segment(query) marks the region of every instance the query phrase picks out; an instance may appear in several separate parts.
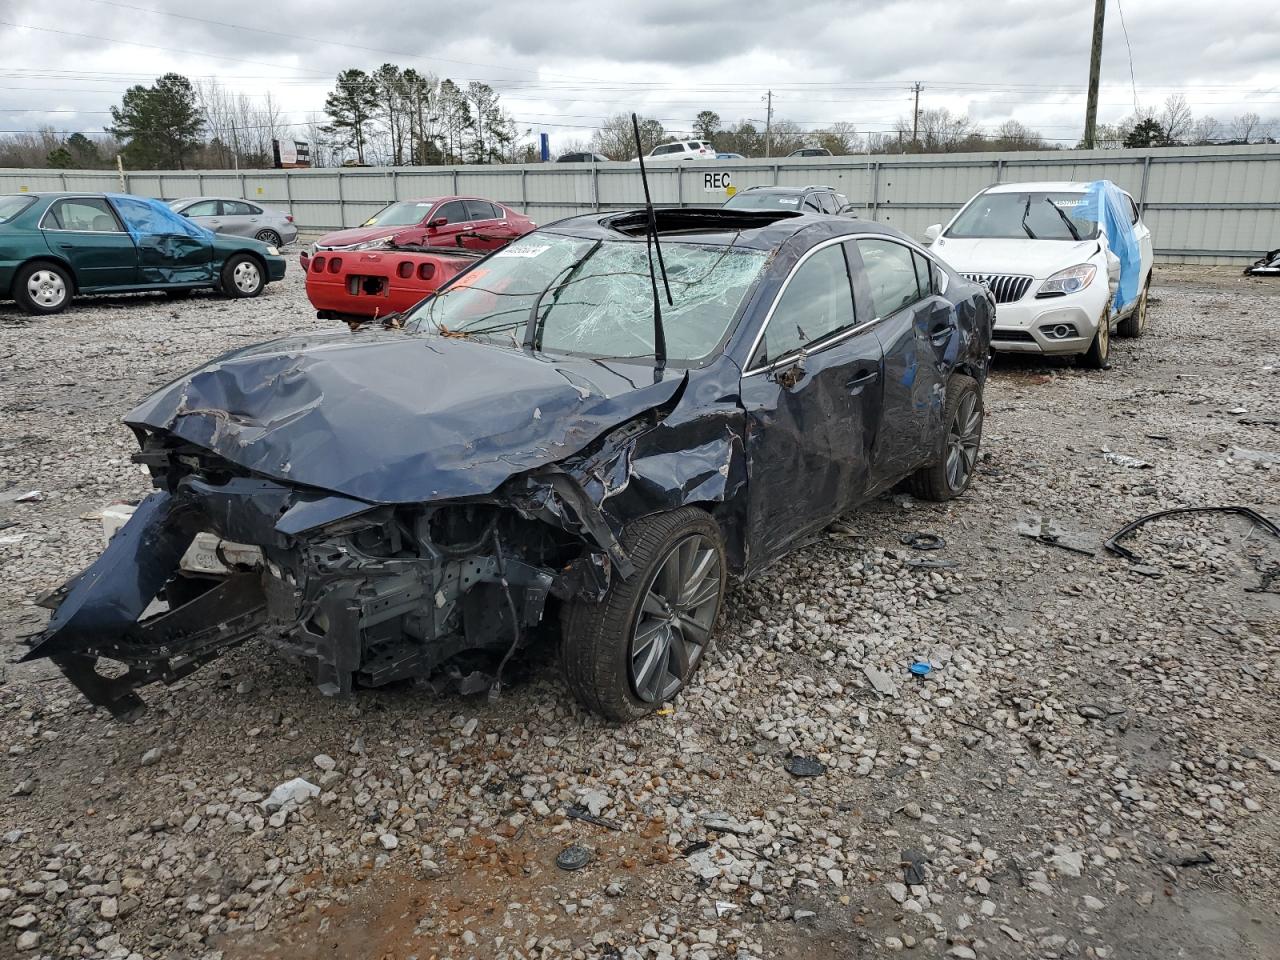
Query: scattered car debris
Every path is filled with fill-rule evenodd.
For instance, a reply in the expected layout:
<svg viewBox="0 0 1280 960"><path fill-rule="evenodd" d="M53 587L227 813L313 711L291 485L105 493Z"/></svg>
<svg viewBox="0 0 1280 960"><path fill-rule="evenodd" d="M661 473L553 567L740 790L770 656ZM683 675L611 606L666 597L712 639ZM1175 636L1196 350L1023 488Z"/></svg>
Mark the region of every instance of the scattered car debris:
<svg viewBox="0 0 1280 960"><path fill-rule="evenodd" d="M944 549L947 543L944 538L937 534L920 531L909 534L903 534L900 538L900 542L916 550L928 551Z"/></svg>
<svg viewBox="0 0 1280 960"><path fill-rule="evenodd" d="M1232 462L1241 463L1251 463L1257 465L1280 465L1280 454L1260 450L1232 447L1227 450L1227 459Z"/></svg>
<svg viewBox="0 0 1280 960"><path fill-rule="evenodd" d="M1261 276L1280 276L1280 248L1269 251L1244 270L1244 275Z"/></svg>
<svg viewBox="0 0 1280 960"><path fill-rule="evenodd" d="M1142 516L1128 524L1103 541L1103 546L1110 552L1147 569L1132 568L1143 573L1157 569L1144 564L1137 554L1118 543L1148 522L1168 516L1187 514L1216 513L1236 514L1248 518L1258 527L1280 540L1280 527L1250 507L1233 506L1213 506L1173 508ZM1271 578L1264 571L1261 590L1268 590Z"/></svg>
<svg viewBox="0 0 1280 960"><path fill-rule="evenodd" d="M572 805L566 808L566 816L570 819L577 820L618 832L623 829L621 825L613 821L601 817L578 805Z"/></svg>
<svg viewBox="0 0 1280 960"><path fill-rule="evenodd" d="M911 674L917 677L924 678L929 676L933 669L932 664L926 660L917 660L910 665L908 669Z"/></svg>
<svg viewBox="0 0 1280 960"><path fill-rule="evenodd" d="M586 866L592 860L592 852L587 848L578 844L572 844L561 851L556 858L556 865L563 871L574 871Z"/></svg>
<svg viewBox="0 0 1280 960"><path fill-rule="evenodd" d="M902 849L900 857L904 875L904 882L907 886L924 885L927 880L926 865L929 861L925 854L915 849Z"/></svg>
<svg viewBox="0 0 1280 960"><path fill-rule="evenodd" d="M0 502L19 503L25 503L38 502L44 500L44 493L40 490L27 490L23 491L10 491L0 492Z"/></svg>
<svg viewBox="0 0 1280 960"><path fill-rule="evenodd" d="M1075 533L1062 529L1052 520L1033 520L1017 524L1015 530L1021 535L1035 540L1040 543L1089 556L1097 556L1097 534Z"/></svg>
<svg viewBox="0 0 1280 960"><path fill-rule="evenodd" d="M898 688L896 683L889 674L870 665L864 665L863 670L864 675L876 692L882 696L891 697L896 697L898 693Z"/></svg>
<svg viewBox="0 0 1280 960"><path fill-rule="evenodd" d="M1149 462L1136 457L1104 449L1103 452L1104 459L1109 463L1129 469L1152 469L1154 465Z"/></svg>
<svg viewBox="0 0 1280 960"><path fill-rule="evenodd" d="M816 777L826 773L826 765L815 759L793 754L787 758L784 766L787 772L796 777Z"/></svg>

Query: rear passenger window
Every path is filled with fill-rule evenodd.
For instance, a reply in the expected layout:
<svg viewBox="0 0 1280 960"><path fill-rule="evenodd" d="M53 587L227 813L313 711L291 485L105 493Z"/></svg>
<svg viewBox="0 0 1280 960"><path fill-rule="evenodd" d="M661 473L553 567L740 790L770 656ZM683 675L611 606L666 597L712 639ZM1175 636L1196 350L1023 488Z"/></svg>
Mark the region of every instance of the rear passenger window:
<svg viewBox="0 0 1280 960"><path fill-rule="evenodd" d="M916 251L912 251L915 264L919 293L922 298L930 296L934 292L931 271L927 258Z"/></svg>
<svg viewBox="0 0 1280 960"><path fill-rule="evenodd" d="M497 214L493 205L487 201L479 200L467 200L465 203L469 220L475 221L497 219Z"/></svg>
<svg viewBox="0 0 1280 960"><path fill-rule="evenodd" d="M920 287L913 250L903 245L889 240L863 238L856 241L861 255L878 317L885 318L920 299Z"/></svg>
<svg viewBox="0 0 1280 960"><path fill-rule="evenodd" d="M261 213L261 211L244 202L236 201L223 201L223 213L227 216L249 216Z"/></svg>
<svg viewBox="0 0 1280 960"><path fill-rule="evenodd" d="M761 351L752 365L771 363L855 324L855 312L846 260L841 244L834 244L819 251L804 262L792 276L768 323Z"/></svg>

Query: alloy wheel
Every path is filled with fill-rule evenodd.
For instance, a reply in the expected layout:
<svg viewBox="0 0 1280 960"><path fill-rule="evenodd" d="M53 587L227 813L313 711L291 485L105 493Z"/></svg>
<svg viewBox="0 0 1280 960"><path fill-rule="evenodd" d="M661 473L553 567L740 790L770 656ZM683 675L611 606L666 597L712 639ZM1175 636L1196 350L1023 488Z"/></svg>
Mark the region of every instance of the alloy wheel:
<svg viewBox="0 0 1280 960"><path fill-rule="evenodd" d="M948 431L946 466L947 482L953 491L962 490L967 484L976 463L980 441L982 422L982 413L976 392L968 391L962 397Z"/></svg>
<svg viewBox="0 0 1280 960"><path fill-rule="evenodd" d="M660 562L645 594L633 633L629 651L629 677L633 691L643 702L654 703L669 699L691 674L707 647L721 601L721 569L718 551L708 538L700 534L692 534L675 544Z"/></svg>
<svg viewBox="0 0 1280 960"><path fill-rule="evenodd" d="M256 235L256 239L264 243L278 247L281 245L281 238L275 231L269 230L262 230Z"/></svg>
<svg viewBox="0 0 1280 960"><path fill-rule="evenodd" d="M252 293L257 290L260 285L260 272L255 263L245 260L236 265L233 272L233 280L239 290L244 293Z"/></svg>
<svg viewBox="0 0 1280 960"><path fill-rule="evenodd" d="M27 291L32 301L44 308L55 308L59 306L65 301L67 294L67 288L64 279L57 272L49 270L37 270L27 279Z"/></svg>

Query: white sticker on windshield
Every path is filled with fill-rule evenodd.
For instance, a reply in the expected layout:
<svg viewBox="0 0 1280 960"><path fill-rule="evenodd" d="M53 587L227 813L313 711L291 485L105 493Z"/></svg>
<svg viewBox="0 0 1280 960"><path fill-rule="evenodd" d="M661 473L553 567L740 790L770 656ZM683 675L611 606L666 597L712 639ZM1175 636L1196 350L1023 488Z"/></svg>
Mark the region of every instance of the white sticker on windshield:
<svg viewBox="0 0 1280 960"><path fill-rule="evenodd" d="M536 257L550 248L549 244L541 245L524 245L510 246L503 249L494 254L495 258L508 257L518 257L529 258Z"/></svg>
<svg viewBox="0 0 1280 960"><path fill-rule="evenodd" d="M799 198L789 198L783 197L777 200L779 205L798 206L799 202Z"/></svg>

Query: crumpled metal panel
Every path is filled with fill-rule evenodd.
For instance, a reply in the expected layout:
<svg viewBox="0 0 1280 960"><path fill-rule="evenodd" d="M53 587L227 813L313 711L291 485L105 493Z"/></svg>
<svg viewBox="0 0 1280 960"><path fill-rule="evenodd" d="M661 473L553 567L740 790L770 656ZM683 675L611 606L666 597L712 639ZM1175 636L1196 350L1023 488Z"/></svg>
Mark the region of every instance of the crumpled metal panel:
<svg viewBox="0 0 1280 960"><path fill-rule="evenodd" d="M469 340L403 332L366 330L283 339L235 351L161 389L127 416L130 426L163 429L262 476L322 489L373 503L411 503L489 494L512 475L559 461L577 452L615 426L670 400L683 381L683 371L670 368L656 384L652 365L541 357ZM502 384L504 403L494 404L494 384Z"/></svg>

